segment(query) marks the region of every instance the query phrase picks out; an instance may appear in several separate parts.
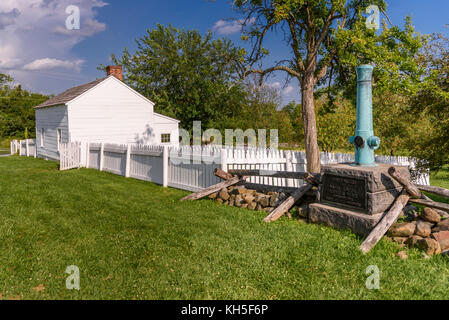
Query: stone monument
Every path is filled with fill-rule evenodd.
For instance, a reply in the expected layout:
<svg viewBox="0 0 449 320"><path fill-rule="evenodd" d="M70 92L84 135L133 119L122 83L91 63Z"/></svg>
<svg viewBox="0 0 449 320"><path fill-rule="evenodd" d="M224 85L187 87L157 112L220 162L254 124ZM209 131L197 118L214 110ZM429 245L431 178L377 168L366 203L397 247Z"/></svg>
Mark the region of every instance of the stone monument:
<svg viewBox="0 0 449 320"><path fill-rule="evenodd" d="M403 187L387 173L390 165L375 163L374 151L380 146L380 139L374 135L373 129L372 106L372 78L373 68L370 64L357 67L357 113L356 132L354 136L349 138L350 143L355 145L355 162L323 166L321 171L322 179L319 203L309 205L309 216L310 222L323 224L342 229L349 229L358 234L365 236L369 234L383 216L390 208L402 191ZM409 168L399 166L395 168L405 177L410 178Z"/></svg>

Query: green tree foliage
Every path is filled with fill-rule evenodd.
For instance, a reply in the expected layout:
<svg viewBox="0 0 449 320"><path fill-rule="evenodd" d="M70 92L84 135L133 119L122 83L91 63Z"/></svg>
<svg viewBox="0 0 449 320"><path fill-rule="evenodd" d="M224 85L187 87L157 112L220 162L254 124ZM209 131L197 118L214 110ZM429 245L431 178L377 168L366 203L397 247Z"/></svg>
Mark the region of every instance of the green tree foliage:
<svg viewBox="0 0 449 320"><path fill-rule="evenodd" d="M245 101L241 108L226 124L227 128L241 128L242 130L251 129L257 130L260 129L267 129L267 143L269 143L269 129L278 129L279 142L289 142L294 141L294 131L290 116L285 109L279 110L281 100L279 90L270 87L265 85L260 86L255 83L247 83L245 87L246 96Z"/></svg>
<svg viewBox="0 0 449 320"><path fill-rule="evenodd" d="M413 115L416 119L429 118L430 125L424 134L418 136L414 144L413 153L416 157L427 160L424 164L432 169L440 169L445 165L449 164L449 39L437 33L426 46L419 57L419 61L427 70L425 79L420 86L420 89L412 102L412 107Z"/></svg>
<svg viewBox="0 0 449 320"><path fill-rule="evenodd" d="M287 142L291 142L296 144L300 146L304 146L304 130L303 126L302 113L301 104L296 103L296 101L291 101L281 109L289 117L293 132L291 134L291 141L285 141Z"/></svg>
<svg viewBox="0 0 449 320"><path fill-rule="evenodd" d="M393 90L401 87L409 91L419 75L419 69L416 64L414 58L421 45L422 38L414 31L411 21L407 17L405 29L395 27L387 28L386 23L380 33L367 28L362 13L369 5L377 5L382 11L386 11L386 2L382 0L233 0L234 5L245 15L245 33L243 39L252 39L252 49L248 57L250 68L248 72L259 73L262 77L276 71L286 72L288 76L297 78L300 84L306 152L309 172L319 172L320 166L315 108L313 98L316 87L327 82L335 89L334 94L329 93L330 97L335 96L347 83L354 84L354 72L357 65L365 63L373 63L376 67L375 81L379 87L385 86ZM285 35L278 38L283 39L289 49L280 62L266 68L253 68L254 63L263 62L264 57L270 53L263 47L266 36L277 30L283 31Z"/></svg>
<svg viewBox="0 0 449 320"><path fill-rule="evenodd" d="M322 151L328 152L332 152L338 149L350 149L351 147L348 141L349 137L354 134L355 130L356 112L354 107L350 101L342 98L337 99L334 103L334 108L330 110L328 108L328 100L321 98L316 101L318 136L318 143Z"/></svg>
<svg viewBox="0 0 449 320"><path fill-rule="evenodd" d="M126 47L120 60L113 56L115 63L123 66L125 72L124 81L139 92L156 103L156 111L180 119L182 128L191 129L193 121L202 121L202 127L222 129L223 119L229 119L240 109L245 99L245 94L243 86L240 82L236 81L244 53L240 48L234 46L231 41L222 39L213 40L210 32L203 36L196 30L184 31L171 26L165 27L159 24L154 30L147 30L147 34L136 41L138 49L132 55Z"/></svg>
<svg viewBox="0 0 449 320"><path fill-rule="evenodd" d="M35 113L33 107L48 99L48 97L37 93L31 93L22 89L20 85L12 87L13 80L9 75L0 74L0 138L25 138L26 131L29 138L35 138Z"/></svg>

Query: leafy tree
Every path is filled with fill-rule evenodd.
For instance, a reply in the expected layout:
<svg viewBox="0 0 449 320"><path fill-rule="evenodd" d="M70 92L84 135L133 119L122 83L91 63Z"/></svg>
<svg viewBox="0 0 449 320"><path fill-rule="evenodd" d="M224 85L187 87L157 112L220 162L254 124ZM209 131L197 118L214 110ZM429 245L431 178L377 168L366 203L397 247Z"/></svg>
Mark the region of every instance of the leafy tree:
<svg viewBox="0 0 449 320"><path fill-rule="evenodd" d="M291 134L291 142L295 142L301 146L304 144L304 129L302 120L301 116L302 112L301 104L296 103L294 100L285 105L282 109L289 118L291 123L293 132Z"/></svg>
<svg viewBox="0 0 449 320"><path fill-rule="evenodd" d="M242 84L236 80L243 60L244 51L233 45L231 41L222 39L213 40L210 32L203 36L196 30L184 31L171 26L165 27L159 24L154 30L148 30L146 35L137 40L137 51L132 54L125 47L122 57L118 59L113 55L113 61L124 68L124 81L139 92L156 103L156 110L169 116L175 117L181 121L181 126L191 130L193 121L202 121L203 128L210 127L221 129L223 120L230 118L240 109L245 99L245 92Z"/></svg>
<svg viewBox="0 0 449 320"><path fill-rule="evenodd" d="M337 93L349 82L354 83L354 69L358 64L373 63L376 67L375 79L378 87L387 86L393 89L401 89L410 90L419 75L419 69L416 64L414 58L421 45L422 37L415 33L410 19L406 18L406 24L403 30L398 27L387 28L385 22L380 35L366 26L362 13L369 5L377 5L381 11L386 11L386 3L382 0L233 0L234 5L245 15L243 39L251 39L252 49L247 57L249 65L248 73L258 73L263 77L277 71L287 72L288 77L298 78L302 100L302 112L308 167L309 172L320 172L320 165L314 97L314 91L319 86L329 82ZM280 62L267 68L262 68L264 60L269 53L263 46L266 37L277 30L285 32L283 38L289 50ZM262 64L256 67L256 62Z"/></svg>
<svg viewBox="0 0 449 320"><path fill-rule="evenodd" d="M259 129L277 129L279 136L279 142L291 142L293 139L293 127L288 113L284 110L278 110L281 100L279 90L270 87L266 85L259 86L256 82L247 82L245 89L246 95L245 102L240 109L226 124L227 128L239 128L243 130L250 129L258 130ZM267 142L269 145L269 131L267 131Z"/></svg>
<svg viewBox="0 0 449 320"><path fill-rule="evenodd" d="M348 139L355 131L356 112L351 102L351 101L340 98L336 99L334 108L330 110L327 107L329 102L324 98L320 98L316 104L318 132L318 143L322 150L326 152L332 152L338 149L351 149Z"/></svg>
<svg viewBox="0 0 449 320"><path fill-rule="evenodd" d="M14 87L10 86L13 80L9 75L0 74L0 138L6 138L11 137L20 138L24 138L26 131L31 139L35 136L35 112L33 107L48 99L48 97L37 93L31 93L22 89L20 85Z"/></svg>
<svg viewBox="0 0 449 320"><path fill-rule="evenodd" d="M445 165L449 164L449 39L440 34L433 36L432 40L426 45L419 58L420 63L427 69L426 76L420 87L420 89L412 101L413 118L417 119L428 118L430 122L426 131L418 136L414 144L413 153L416 157L427 160L423 165L432 169L440 169Z"/></svg>

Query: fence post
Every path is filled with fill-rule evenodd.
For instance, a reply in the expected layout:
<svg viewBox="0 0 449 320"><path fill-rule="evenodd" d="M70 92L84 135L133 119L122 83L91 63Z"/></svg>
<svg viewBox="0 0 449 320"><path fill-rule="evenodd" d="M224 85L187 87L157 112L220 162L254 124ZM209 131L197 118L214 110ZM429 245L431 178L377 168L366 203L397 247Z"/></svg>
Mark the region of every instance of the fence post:
<svg viewBox="0 0 449 320"><path fill-rule="evenodd" d="M99 171L103 171L104 159L104 143L101 143L100 150L100 155L99 153L100 161Z"/></svg>
<svg viewBox="0 0 449 320"><path fill-rule="evenodd" d="M37 139L33 140L35 141L34 144L34 158L37 158Z"/></svg>
<svg viewBox="0 0 449 320"><path fill-rule="evenodd" d="M292 152L290 151L285 151L286 165L286 170L287 172L291 172L295 171L293 169ZM292 179L287 179L287 186L290 187L294 187L294 180Z"/></svg>
<svg viewBox="0 0 449 320"><path fill-rule="evenodd" d="M163 187L168 187L168 179L169 161L169 151L168 146L164 146L163 149Z"/></svg>
<svg viewBox="0 0 449 320"><path fill-rule="evenodd" d="M85 164L86 168L89 168L90 154L90 144L88 141L86 144L86 155Z"/></svg>
<svg viewBox="0 0 449 320"><path fill-rule="evenodd" d="M227 158L227 150L224 148L222 148L221 151L221 170L225 171L226 172L228 171Z"/></svg>
<svg viewBox="0 0 449 320"><path fill-rule="evenodd" d="M130 177L130 170L131 152L131 144L128 144L127 147L126 157L125 170L125 177Z"/></svg>
<svg viewBox="0 0 449 320"><path fill-rule="evenodd" d="M29 140L27 139L25 140L26 144L26 155L28 158L29 154Z"/></svg>

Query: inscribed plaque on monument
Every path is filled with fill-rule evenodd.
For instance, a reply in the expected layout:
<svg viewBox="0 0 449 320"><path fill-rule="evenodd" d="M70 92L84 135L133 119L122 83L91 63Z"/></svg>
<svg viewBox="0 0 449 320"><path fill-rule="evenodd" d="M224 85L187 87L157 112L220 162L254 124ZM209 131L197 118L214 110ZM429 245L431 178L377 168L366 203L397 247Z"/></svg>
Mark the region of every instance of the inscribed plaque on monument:
<svg viewBox="0 0 449 320"><path fill-rule="evenodd" d="M367 209L367 201L366 180L362 178L358 178L345 176L341 176L329 174L325 174L324 177L322 195L322 200L325 201L365 210Z"/></svg>

